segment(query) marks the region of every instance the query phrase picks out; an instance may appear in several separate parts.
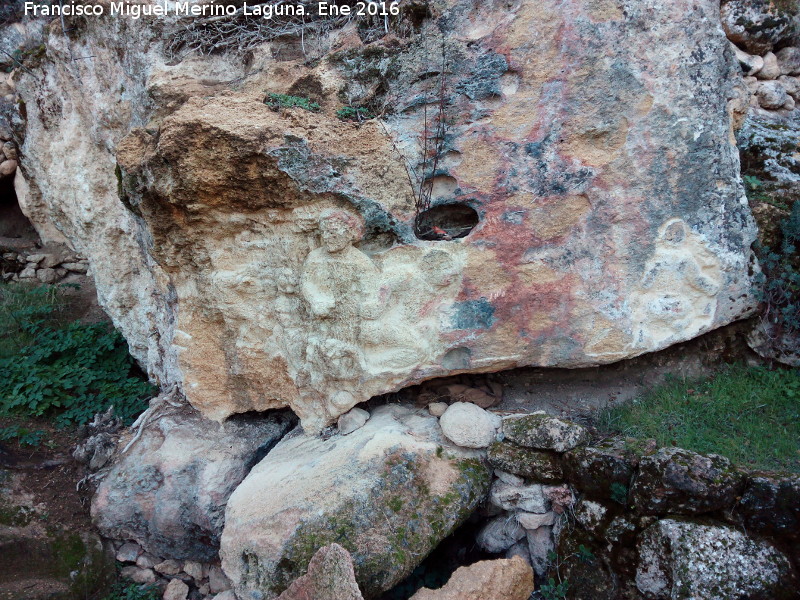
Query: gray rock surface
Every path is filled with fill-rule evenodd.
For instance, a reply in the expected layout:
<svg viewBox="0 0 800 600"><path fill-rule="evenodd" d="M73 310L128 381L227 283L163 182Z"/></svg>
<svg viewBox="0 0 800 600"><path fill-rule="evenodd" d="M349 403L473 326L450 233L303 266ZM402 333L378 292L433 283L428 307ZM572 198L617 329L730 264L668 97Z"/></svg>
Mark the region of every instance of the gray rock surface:
<svg viewBox="0 0 800 600"><path fill-rule="evenodd" d="M747 598L751 600L774 600L794 597L797 582L793 575L788 558L771 545L750 538L733 528L705 525L689 521L666 519L657 522L642 533L638 542L639 562L636 573L636 587L647 598L655 600L725 600L735 598Z"/></svg>
<svg viewBox="0 0 800 600"><path fill-rule="evenodd" d="M208 562L216 557L228 498L252 467L293 425L296 419L282 413L255 418L234 418L221 425L203 418L196 410L185 408L169 409L166 414L146 425L141 436L126 453L120 456L99 486L92 503L92 518L101 533L108 538L135 540L148 552L157 556ZM126 439L119 446L124 447Z"/></svg>
<svg viewBox="0 0 800 600"><path fill-rule="evenodd" d="M560 452L564 452L572 449L579 445L588 441L589 437L587 430L578 424L542 413L533 414L520 416L516 415L503 418L503 432L506 439L523 447Z"/></svg>
<svg viewBox="0 0 800 600"><path fill-rule="evenodd" d="M467 448L485 448L495 441L500 419L494 415L474 404L462 402L457 402L450 405L441 417L439 423L445 436L456 445Z"/></svg>

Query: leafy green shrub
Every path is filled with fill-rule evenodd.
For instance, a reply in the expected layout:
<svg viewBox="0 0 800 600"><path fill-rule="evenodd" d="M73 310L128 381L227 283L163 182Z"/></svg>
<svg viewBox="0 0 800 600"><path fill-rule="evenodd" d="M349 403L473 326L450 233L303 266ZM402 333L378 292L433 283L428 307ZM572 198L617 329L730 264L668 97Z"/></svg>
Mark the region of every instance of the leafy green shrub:
<svg viewBox="0 0 800 600"><path fill-rule="evenodd" d="M273 109L298 107L313 112L318 112L320 109L320 105L304 97L273 93L269 93L264 101L266 105Z"/></svg>
<svg viewBox="0 0 800 600"><path fill-rule="evenodd" d="M359 122L373 118L373 116L368 109L361 107L346 106L341 108L336 111L337 118L344 121L355 121Z"/></svg>
<svg viewBox="0 0 800 600"><path fill-rule="evenodd" d="M660 446L676 446L702 453L715 453L725 456L734 462L750 468L784 470L800 472L800 370L770 370L766 368L729 365L710 378L694 380L672 378L636 401L601 412L598 425L601 430L638 438L655 438Z"/></svg>
<svg viewBox="0 0 800 600"><path fill-rule="evenodd" d="M0 441L15 441L21 446L25 446L36 447L40 446L46 433L41 430L31 430L20 426L14 425L0 428Z"/></svg>
<svg viewBox="0 0 800 600"><path fill-rule="evenodd" d="M106 596L103 600L160 600L161 594L157 586L150 584L143 585L129 582L117 582L112 588L110 595Z"/></svg>
<svg viewBox="0 0 800 600"><path fill-rule="evenodd" d="M22 414L28 416L53 416L58 424L85 424L96 414L114 405L116 414L129 424L146 406L145 400L153 394L154 388L139 375L122 336L104 323L64 322L64 301L59 288L52 286L27 287L5 284L0 289L0 366L0 414Z"/></svg>
<svg viewBox="0 0 800 600"><path fill-rule="evenodd" d="M756 276L757 296L761 303L763 315L772 329L771 333L776 337L800 335L800 202L795 202L788 218L781 223L782 240L779 248L756 247L763 271Z"/></svg>

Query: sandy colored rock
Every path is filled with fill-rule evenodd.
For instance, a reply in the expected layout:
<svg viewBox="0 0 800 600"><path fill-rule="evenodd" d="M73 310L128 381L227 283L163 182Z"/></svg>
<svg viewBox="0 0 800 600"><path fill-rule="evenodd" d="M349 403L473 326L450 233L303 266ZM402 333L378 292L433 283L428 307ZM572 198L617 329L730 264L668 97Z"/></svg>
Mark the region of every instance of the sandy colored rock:
<svg viewBox="0 0 800 600"><path fill-rule="evenodd" d="M531 568L522 557L517 556L510 559L501 559L479 562L466 567L461 567L454 572L447 584L438 590L422 589L412 596L411 600L527 600L534 589L533 574Z"/></svg>
<svg viewBox="0 0 800 600"><path fill-rule="evenodd" d="M346 435L361 427L366 423L370 416L369 412L365 410L356 407L352 409L338 418L337 425L339 431L342 435Z"/></svg>
<svg viewBox="0 0 800 600"><path fill-rule="evenodd" d="M446 411L448 407L448 404L443 402L433 402L427 405L428 410L432 416L437 417L441 417Z"/></svg>
<svg viewBox="0 0 800 600"><path fill-rule="evenodd" d="M189 586L179 579L175 578L170 580L166 587L162 596L162 600L186 600L189 593Z"/></svg>
<svg viewBox="0 0 800 600"><path fill-rule="evenodd" d="M19 163L15 160L8 159L0 162L0 177L7 177L12 175L16 172L18 164Z"/></svg>
<svg viewBox="0 0 800 600"><path fill-rule="evenodd" d="M775 80L782 74L784 74L778 64L778 60L775 54L771 52L767 52L763 57L763 67L756 72L756 77L761 80Z"/></svg>
<svg viewBox="0 0 800 600"><path fill-rule="evenodd" d="M290 406L310 431L319 431L360 402L434 377L523 366L578 367L609 363L664 348L748 315L755 305L748 270L755 231L743 193L728 106L740 69L719 26L719 3L699 0L691 11L671 1L635 0L626 8L591 0L568 3L526 0L513 6L451 2L439 21L426 20L419 36L367 44L338 30L304 48L328 48L342 35L337 53L289 64L268 45L253 49L256 65L222 52L173 59L163 52L186 29L171 19L93 19L68 39L55 27L45 33L46 60L14 75L27 116L19 204L46 237L62 236L91 261L99 299L152 379L165 386L177 383L192 404L210 418ZM478 223L463 239L419 240L414 234L413 196L404 165L424 171L417 142L425 130L421 98L436 92L427 42L441 34L446 38L451 114L447 156L434 183L433 202L452 220L454 204ZM297 109L273 111L263 103L265 92L285 93L301 82L316 82L324 107L318 114ZM338 93L359 105L393 104L383 119L356 126L336 119ZM90 74L70 68L72 57L92 55ZM381 73L380 89L363 85Z"/></svg>
<svg viewBox="0 0 800 600"><path fill-rule="evenodd" d="M457 402L450 405L441 417L439 423L445 436L456 445L467 448L484 448L488 446L495 440L499 422L499 418L476 405L462 402Z"/></svg>
<svg viewBox="0 0 800 600"><path fill-rule="evenodd" d="M267 599L276 597L307 570L310 559L320 547L336 542L351 553L358 584L366 597L375 597L407 576L436 545L465 520L486 496L490 475L474 451L468 452L446 442L436 420L423 409L414 411L397 405L385 405L374 410L367 424L348 435L328 438L296 433L282 440L250 473L228 500L220 553L223 568L241 598L257 590Z"/></svg>
<svg viewBox="0 0 800 600"><path fill-rule="evenodd" d="M277 600L364 600L355 579L352 560L349 553L344 548L337 544L321 547L314 555L309 563L307 573L296 580L279 596Z"/></svg>

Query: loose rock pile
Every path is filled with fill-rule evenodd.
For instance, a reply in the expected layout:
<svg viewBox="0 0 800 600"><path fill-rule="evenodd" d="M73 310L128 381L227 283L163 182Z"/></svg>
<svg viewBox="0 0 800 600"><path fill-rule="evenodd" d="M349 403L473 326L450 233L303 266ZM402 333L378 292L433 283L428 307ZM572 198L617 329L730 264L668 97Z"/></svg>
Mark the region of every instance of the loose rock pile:
<svg viewBox="0 0 800 600"><path fill-rule="evenodd" d="M50 284L76 282L82 276L91 275L88 262L85 258L63 246L51 245L43 249L35 249L9 251L2 254L2 271L0 275L4 281L14 281Z"/></svg>

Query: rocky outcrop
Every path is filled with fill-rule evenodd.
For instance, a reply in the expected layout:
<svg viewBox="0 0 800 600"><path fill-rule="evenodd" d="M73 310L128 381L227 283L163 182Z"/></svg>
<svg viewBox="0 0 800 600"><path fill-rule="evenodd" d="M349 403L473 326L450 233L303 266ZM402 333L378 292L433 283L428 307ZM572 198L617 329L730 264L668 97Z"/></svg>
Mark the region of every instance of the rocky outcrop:
<svg viewBox="0 0 800 600"><path fill-rule="evenodd" d="M239 599L275 598L294 580L305 573L313 554L321 547L336 542L351 553L357 581L365 597L374 597L405 578L428 553L470 515L488 491L489 473L479 460L445 441L435 419L422 410L415 411L391 404L375 410L365 425L346 436L336 435L326 439L296 432L284 439L252 470L228 501L220 554L224 571L231 578Z"/></svg>
<svg viewBox="0 0 800 600"><path fill-rule="evenodd" d="M34 223L64 235L89 260L103 304L155 381L178 384L203 415L219 420L236 413L290 406L314 432L367 398L441 375L531 365L570 367L603 364L663 348L747 315L753 306L748 272L754 229L740 185L728 103L738 66L719 26L717 2L702 0L689 12L682 3L637 0L622 10L614 2L524 2L512 7L437 1L419 22L411 9L363 41L354 26L333 25L322 35L251 45L247 61L219 52L208 58L176 51L189 28L202 40L202 27L165 19L67 19L68 36L56 20L47 29L44 49L14 79L26 111L15 120L22 158L20 176L30 187L21 204ZM321 104L319 113L264 105L266 92L306 95ZM447 126L435 174L420 141L431 128L424 115ZM417 216L409 174L430 180L431 211ZM384 115L360 125L335 117L343 102Z"/></svg>
<svg viewBox="0 0 800 600"><path fill-rule="evenodd" d="M112 539L136 541L149 555L162 558L208 562L216 559L227 500L253 466L275 445L294 423L290 415L282 414L252 419L237 417L222 425L206 419L189 407L169 409L145 425L140 437L116 459L114 465L100 484L92 503L92 517L101 534ZM123 439L120 444L124 449L131 440Z"/></svg>
<svg viewBox="0 0 800 600"><path fill-rule="evenodd" d="M342 546L334 543L319 549L310 560L307 573L297 579L279 596L277 600L364 600L356 583L351 556Z"/></svg>

